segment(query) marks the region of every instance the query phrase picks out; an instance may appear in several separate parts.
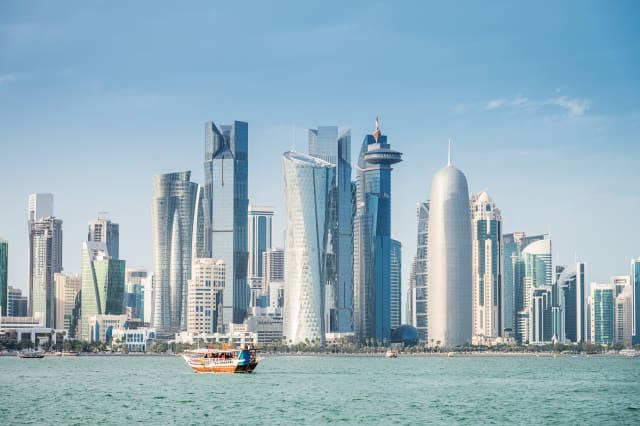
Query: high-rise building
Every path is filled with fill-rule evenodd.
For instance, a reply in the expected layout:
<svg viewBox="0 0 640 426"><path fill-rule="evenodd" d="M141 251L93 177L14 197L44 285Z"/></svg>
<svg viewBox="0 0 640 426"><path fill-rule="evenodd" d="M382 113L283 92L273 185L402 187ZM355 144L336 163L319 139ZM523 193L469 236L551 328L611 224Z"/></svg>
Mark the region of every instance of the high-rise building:
<svg viewBox="0 0 640 426"><path fill-rule="evenodd" d="M205 181L203 199L204 234L205 242L199 246L205 247L207 257L223 260L226 269L225 276L226 282L222 298L223 307L222 320L225 331L231 323L241 324L246 317L249 304L249 289L247 281L248 251L247 247L248 205L248 126L246 122L235 121L233 125L217 127L213 122L205 122L205 158L204 167Z"/></svg>
<svg viewBox="0 0 640 426"><path fill-rule="evenodd" d="M325 315L328 319L326 332L344 333L353 331L353 201L351 177L351 132L347 130L339 134L337 126L320 126L309 130L309 155L323 160L334 165L336 177L330 196L330 237L328 241L326 264L327 271Z"/></svg>
<svg viewBox="0 0 640 426"><path fill-rule="evenodd" d="M591 342L597 345L610 345L614 343L615 335L615 309L614 309L616 294L616 289L614 284L603 284L591 283L591 313L590 317L591 327Z"/></svg>
<svg viewBox="0 0 640 426"><path fill-rule="evenodd" d="M450 150L448 165L437 172L432 180L429 216L428 261L428 300L427 306L429 343L450 347L471 343L472 338L472 241L468 186L465 175L452 165Z"/></svg>
<svg viewBox="0 0 640 426"><path fill-rule="evenodd" d="M54 216L53 211L53 194L49 193L33 193L29 195L28 202L28 221L36 221L42 218Z"/></svg>
<svg viewBox="0 0 640 426"><path fill-rule="evenodd" d="M530 332L528 342L534 344L540 344L552 342L553 337L553 325L552 286L542 285L531 290L531 305L529 311L529 328Z"/></svg>
<svg viewBox="0 0 640 426"><path fill-rule="evenodd" d="M544 239L544 235L526 236L525 232L516 232L503 235L504 259L503 265L504 269L503 278L503 299L502 303L503 313L503 329L515 332L517 340L521 342L521 338L517 333L517 320L518 312L522 311L524 307L524 296L523 292L524 286L524 262L521 256L522 250L531 243L538 240Z"/></svg>
<svg viewBox="0 0 640 426"><path fill-rule="evenodd" d="M522 251L521 258L522 256L523 277L522 281L523 285L522 293L523 307L518 313L517 328L516 334L520 341L525 342L532 342L533 336L547 336L547 334L533 328L539 323L532 321L533 298L534 290L543 286L551 288L553 282L552 263L551 240L545 239L535 241L526 246ZM552 321L551 315L543 317L546 320Z"/></svg>
<svg viewBox="0 0 640 426"><path fill-rule="evenodd" d="M143 268L126 268L125 275L125 310L129 318L135 318L143 320L144 316L144 281L147 277L147 270Z"/></svg>
<svg viewBox="0 0 640 426"><path fill-rule="evenodd" d="M92 242L101 242L106 244L110 256L114 259L119 259L119 224L113 222L104 218L97 218L97 219L89 222L88 235L87 241Z"/></svg>
<svg viewBox="0 0 640 426"><path fill-rule="evenodd" d="M414 254L410 267L410 272L406 291L405 300L406 300L405 307L405 323L415 327L416 321L415 315L416 303L416 257Z"/></svg>
<svg viewBox="0 0 640 426"><path fill-rule="evenodd" d="M8 284L8 242L0 237L0 316L8 316L7 296Z"/></svg>
<svg viewBox="0 0 640 426"><path fill-rule="evenodd" d="M81 316L81 339L89 341L90 317L97 315L119 315L123 313L124 292L125 288L125 260L111 259L105 242L84 242L82 248L82 265Z"/></svg>
<svg viewBox="0 0 640 426"><path fill-rule="evenodd" d="M626 285L615 297L614 313L615 321L615 343L620 343L630 347L632 342L633 318L633 294L631 285Z"/></svg>
<svg viewBox="0 0 640 426"><path fill-rule="evenodd" d="M154 196L151 201L153 248L155 279L152 326L162 332L170 332L186 329L186 308L187 282L191 277L193 223L198 184L190 182L190 171L162 174L154 177Z"/></svg>
<svg viewBox="0 0 640 426"><path fill-rule="evenodd" d="M272 223L274 211L273 207L269 206L265 206L249 205L248 212L248 275L248 279L263 278L263 254L272 247Z"/></svg>
<svg viewBox="0 0 640 426"><path fill-rule="evenodd" d="M488 339L494 339L502 335L503 325L502 315L503 289L502 226L501 212L486 192L471 195L472 240L473 320L473 338L482 344Z"/></svg>
<svg viewBox="0 0 640 426"><path fill-rule="evenodd" d="M633 345L640 344L640 256L639 258L631 260L631 281L633 297L633 321L632 330L633 336L632 341Z"/></svg>
<svg viewBox="0 0 640 426"><path fill-rule="evenodd" d="M76 298L82 287L82 281L81 274L74 274L56 273L54 276L55 289L56 309L56 313L55 328L69 330L73 321L72 315L76 304Z"/></svg>
<svg viewBox="0 0 640 426"><path fill-rule="evenodd" d="M402 161L402 154L391 149L391 145L387 141L387 136L382 134L377 119L374 133L365 136L359 155L356 177L356 207L353 225L354 251L354 329L356 337L361 343L369 338L381 342L390 338L391 328L391 203L391 177L392 165Z"/></svg>
<svg viewBox="0 0 640 426"><path fill-rule="evenodd" d="M192 271L192 276L188 283L188 312L187 331L191 333L212 333L221 331L221 327L218 327L218 320L222 307L221 295L225 284L225 267L224 262L210 258L199 258L194 260Z"/></svg>
<svg viewBox="0 0 640 426"><path fill-rule="evenodd" d="M283 334L289 343L297 343L309 341L324 344L325 338L324 309L324 294L326 279L326 251L329 229L331 191L334 185L335 173L335 166L323 160L292 151L283 154L283 165L285 184L286 224L285 249L285 297L283 327Z"/></svg>
<svg viewBox="0 0 640 426"><path fill-rule="evenodd" d="M45 327L54 327L55 321L55 300L54 273L62 271L62 220L51 217L43 217L29 222L29 264L30 268L29 281L29 311L31 316L38 314L44 319Z"/></svg>
<svg viewBox="0 0 640 426"><path fill-rule="evenodd" d="M22 290L8 285L7 296L7 311L6 316L19 317L24 317L28 316L28 300L27 296L22 296Z"/></svg>
<svg viewBox="0 0 640 426"><path fill-rule="evenodd" d="M267 250L263 254L263 262L262 262L264 270L262 274L264 281L266 291L268 291L269 283L275 281L280 282L284 282L284 264L285 254L284 249L278 248L272 248Z"/></svg>
<svg viewBox="0 0 640 426"><path fill-rule="evenodd" d="M576 343L582 342L589 339L586 333L587 323L588 319L586 315L586 293L587 287L585 287L586 273L586 264L583 262L578 262L567 268L562 271L557 279L557 285L562 294L564 310L564 331L565 338L571 342Z"/></svg>
<svg viewBox="0 0 640 426"><path fill-rule="evenodd" d="M416 273L415 296L415 306L414 311L415 321L414 325L418 331L420 340L428 342L428 322L427 307L428 289L427 285L428 275L427 264L428 242L429 208L431 202L427 201L419 203L417 211L417 241L416 262L415 275Z"/></svg>
<svg viewBox="0 0 640 426"><path fill-rule="evenodd" d="M394 330L401 325L401 280L402 258L401 253L402 249L402 245L399 241L392 239L391 242L391 261L390 284L390 323L391 330Z"/></svg>
<svg viewBox="0 0 640 426"><path fill-rule="evenodd" d="M145 324L150 324L153 322L154 314L154 310L155 280L155 276L153 273L149 273L146 278L142 280L143 294L143 309L141 313L141 318Z"/></svg>

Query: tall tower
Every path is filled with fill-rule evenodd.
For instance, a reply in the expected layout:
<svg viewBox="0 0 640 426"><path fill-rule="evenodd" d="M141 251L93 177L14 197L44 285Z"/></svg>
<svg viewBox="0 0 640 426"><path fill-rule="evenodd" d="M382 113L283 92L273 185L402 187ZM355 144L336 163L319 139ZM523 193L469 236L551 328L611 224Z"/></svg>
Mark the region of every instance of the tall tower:
<svg viewBox="0 0 640 426"><path fill-rule="evenodd" d="M591 283L591 296L590 329L591 333L590 337L591 343L598 345L610 345L614 343L615 339L615 309L616 289L615 284L605 284Z"/></svg>
<svg viewBox="0 0 640 426"><path fill-rule="evenodd" d="M198 184L190 182L190 171L158 175L154 177L154 195L151 204L155 280L152 325L159 330L172 332L186 329L186 308L187 282L191 277L193 223Z"/></svg>
<svg viewBox="0 0 640 426"><path fill-rule="evenodd" d="M471 224L468 187L465 175L452 165L450 151L448 165L437 172L432 181L429 216L428 265L428 298L427 302L428 328L429 343L448 347L461 345L471 342L472 332L472 272Z"/></svg>
<svg viewBox="0 0 640 426"><path fill-rule="evenodd" d="M53 217L53 194L49 193L33 193L29 195L28 202L28 221L35 221L42 218L47 217Z"/></svg>
<svg viewBox="0 0 640 426"><path fill-rule="evenodd" d="M430 202L426 201L418 204L417 215L417 238L416 267L415 310L414 308L415 323L414 325L418 331L419 337L422 341L428 342L427 290L428 292L427 283L427 260L429 211Z"/></svg>
<svg viewBox="0 0 640 426"><path fill-rule="evenodd" d="M335 179L335 166L323 160L294 152L286 152L283 156L283 165L285 184L286 224L285 249L285 296L283 326L283 336L293 344L312 340L324 345L325 337L324 310L324 293L327 276L326 263L326 249L329 236L330 204L330 195Z"/></svg>
<svg viewBox="0 0 640 426"><path fill-rule="evenodd" d="M586 276L586 264L583 262L578 262L573 265L563 270L558 277L556 285L561 292L564 303L564 320L565 338L572 342L577 343L585 341L589 338L586 333L586 326L587 322L586 313L586 288L585 284Z"/></svg>
<svg viewBox="0 0 640 426"><path fill-rule="evenodd" d="M249 205L248 216L249 216L248 225L248 279L259 278L263 278L263 254L272 247L272 223L274 211L273 207L269 206L265 206Z"/></svg>
<svg viewBox="0 0 640 426"><path fill-rule="evenodd" d="M82 260L81 323L81 339L89 340L90 327L89 318L95 315L119 315L123 313L125 278L125 261L110 258L105 242L84 242L82 248Z"/></svg>
<svg viewBox="0 0 640 426"><path fill-rule="evenodd" d="M7 291L8 289L8 242L0 237L0 316L9 316L7 303L8 303Z"/></svg>
<svg viewBox="0 0 640 426"><path fill-rule="evenodd" d="M337 126L319 126L318 129L309 129L309 155L323 160L332 164L336 167L336 179L331 191L330 228L330 237L327 243L327 262L326 303L327 332L337 332L344 333L353 331L353 201L351 179L351 132L347 130L340 134Z"/></svg>
<svg viewBox="0 0 640 426"><path fill-rule="evenodd" d="M213 122L205 122L205 160L204 164L205 180L202 209L204 218L204 246L207 257L222 260L225 265L225 278L226 282L222 297L223 310L222 321L225 331L230 323L242 323L246 317L249 304L249 288L247 281L248 251L247 247L248 205L248 126L246 122L235 121L233 125L217 127Z"/></svg>
<svg viewBox="0 0 640 426"><path fill-rule="evenodd" d="M633 298L633 308L632 343L633 345L640 344L640 256L639 258L631 260L631 282Z"/></svg>
<svg viewBox="0 0 640 426"><path fill-rule="evenodd" d="M390 286L390 329L393 330L397 328L401 325L401 281L402 259L401 253L402 245L399 241L392 239L391 242L391 259Z"/></svg>
<svg viewBox="0 0 640 426"><path fill-rule="evenodd" d="M102 242L106 244L109 254L112 259L119 259L119 225L107 219L99 217L95 220L89 222L88 235L87 241L92 242Z"/></svg>
<svg viewBox="0 0 640 426"><path fill-rule="evenodd" d="M393 150L380 129L378 119L373 134L365 136L358 159L358 168L356 176L356 211L354 221L354 324L356 338L361 342L369 338L381 342L390 337L391 327L391 179L392 165L402 161L402 153Z"/></svg>
<svg viewBox="0 0 640 426"><path fill-rule="evenodd" d="M548 292L551 295L553 282L551 240L545 239L535 241L526 246L522 251L522 303L523 307L517 314L517 335L522 342L533 342L534 336L548 336L550 341L551 333L546 333L538 328L542 327L551 329L552 325L538 321L534 321L533 315L534 305L534 293ZM544 320L552 321L550 316L545 316ZM551 299L549 297L549 307L551 303Z"/></svg>
<svg viewBox="0 0 640 426"><path fill-rule="evenodd" d="M55 295L54 274L62 271L62 220L51 217L43 217L29 222L30 237L29 242L30 287L29 308L30 314L34 316L39 314L44 321L46 327L55 327Z"/></svg>
<svg viewBox="0 0 640 426"><path fill-rule="evenodd" d="M473 321L473 337L477 344L484 344L486 339L490 340L502 335L502 270L503 266L502 251L502 221L500 211L486 192L471 195L472 239Z"/></svg>

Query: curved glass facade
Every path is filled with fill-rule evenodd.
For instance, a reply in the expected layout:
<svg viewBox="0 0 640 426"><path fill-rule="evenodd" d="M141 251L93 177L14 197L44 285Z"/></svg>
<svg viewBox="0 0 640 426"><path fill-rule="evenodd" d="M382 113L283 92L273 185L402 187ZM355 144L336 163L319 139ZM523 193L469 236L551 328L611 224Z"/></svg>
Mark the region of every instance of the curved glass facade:
<svg viewBox="0 0 640 426"><path fill-rule="evenodd" d="M286 152L283 157L283 165L285 186L286 223L285 246L285 296L283 333L288 343L313 342L324 344L325 339L324 310L324 286L327 278L326 261L326 250L329 233L331 191L335 181L335 166L325 161L296 152Z"/></svg>
<svg viewBox="0 0 640 426"><path fill-rule="evenodd" d="M152 326L163 331L174 331L186 329L186 298L187 282L191 277L191 272L193 225L198 185L190 180L190 171L158 175L154 177L154 186L155 194L151 203L154 257L155 283L152 319Z"/></svg>
<svg viewBox="0 0 640 426"><path fill-rule="evenodd" d="M436 173L432 182L429 216L429 234L427 259L428 269L428 336L430 344L451 347L471 342L472 332L472 276L471 223L467 180L463 173L451 164Z"/></svg>

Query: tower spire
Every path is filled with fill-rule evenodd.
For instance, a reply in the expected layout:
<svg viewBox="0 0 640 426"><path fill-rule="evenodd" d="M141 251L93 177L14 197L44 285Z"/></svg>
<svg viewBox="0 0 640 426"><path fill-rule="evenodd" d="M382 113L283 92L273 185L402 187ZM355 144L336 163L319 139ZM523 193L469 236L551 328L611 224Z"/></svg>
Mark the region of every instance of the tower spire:
<svg viewBox="0 0 640 426"><path fill-rule="evenodd" d="M448 166L452 165L451 156L451 140L449 137L448 146Z"/></svg>
<svg viewBox="0 0 640 426"><path fill-rule="evenodd" d="M375 126L375 130L373 133L374 141L375 139L376 143L381 135L381 133L379 119L376 115Z"/></svg>

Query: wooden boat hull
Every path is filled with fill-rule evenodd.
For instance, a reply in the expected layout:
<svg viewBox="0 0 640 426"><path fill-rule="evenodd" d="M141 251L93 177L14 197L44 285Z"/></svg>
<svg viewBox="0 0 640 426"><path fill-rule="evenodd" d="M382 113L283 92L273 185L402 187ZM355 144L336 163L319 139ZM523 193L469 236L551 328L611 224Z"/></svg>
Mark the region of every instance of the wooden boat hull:
<svg viewBox="0 0 640 426"><path fill-rule="evenodd" d="M259 360L256 356L255 350L243 350L239 351L228 351L224 355L235 354L231 357L227 356L221 356L219 352L201 352L194 354L193 353L182 355L186 362L192 369L195 373L251 373L257 367Z"/></svg>

